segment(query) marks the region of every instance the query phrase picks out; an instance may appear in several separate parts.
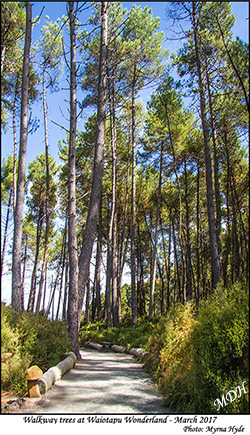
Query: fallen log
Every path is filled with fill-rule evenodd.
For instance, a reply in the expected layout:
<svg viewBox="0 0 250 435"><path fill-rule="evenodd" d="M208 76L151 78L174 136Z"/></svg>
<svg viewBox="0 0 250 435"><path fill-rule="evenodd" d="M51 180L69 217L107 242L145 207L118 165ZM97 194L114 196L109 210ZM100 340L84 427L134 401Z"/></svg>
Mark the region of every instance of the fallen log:
<svg viewBox="0 0 250 435"><path fill-rule="evenodd" d="M103 348L103 346L101 344L89 342L85 342L84 345L92 349L97 350L102 350Z"/></svg>
<svg viewBox="0 0 250 435"><path fill-rule="evenodd" d="M142 362L146 357L148 354L148 352L142 349L138 348L131 348L128 353L133 355L134 356L139 357Z"/></svg>
<svg viewBox="0 0 250 435"><path fill-rule="evenodd" d="M116 345L112 345L111 348L112 351L119 353L126 353L127 349L127 348L122 346Z"/></svg>
<svg viewBox="0 0 250 435"><path fill-rule="evenodd" d="M38 378L38 387L39 385L40 394L45 394L52 386L56 381L60 380L63 375L68 371L74 367L76 360L76 355L72 352L70 352L67 357L56 365L57 366L51 367L48 371L47 370L39 380Z"/></svg>

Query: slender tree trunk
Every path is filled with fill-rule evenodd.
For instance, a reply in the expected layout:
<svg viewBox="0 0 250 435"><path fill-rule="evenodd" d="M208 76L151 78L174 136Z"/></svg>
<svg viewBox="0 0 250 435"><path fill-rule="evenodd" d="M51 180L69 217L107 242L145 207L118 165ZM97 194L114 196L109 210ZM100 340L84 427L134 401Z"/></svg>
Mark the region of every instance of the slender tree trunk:
<svg viewBox="0 0 250 435"><path fill-rule="evenodd" d="M75 157L76 131L77 116L76 109L77 104L76 93L76 46L75 23L76 19L74 9L74 2L69 2L70 35L71 56L70 57L70 128L69 143L68 166L68 240L69 262L69 284L68 307L68 314L67 318L69 333L73 346L74 351L77 357L80 358L78 336L78 262L77 246L76 225L76 180Z"/></svg>
<svg viewBox="0 0 250 435"><path fill-rule="evenodd" d="M111 245L112 241L112 206L109 221L108 235L107 246L107 256L106 277L106 312L107 324L107 328L111 328L111 282L113 270L112 269L113 264L112 263L112 249Z"/></svg>
<svg viewBox="0 0 250 435"><path fill-rule="evenodd" d="M53 282L53 277L52 275L52 280L50 296L49 301L46 312L46 317L48 317L50 311L52 306L54 305L54 302L57 285L59 279L60 273L60 266L57 271L56 276L54 283ZM62 252L61 250L60 259L60 265L62 261Z"/></svg>
<svg viewBox="0 0 250 435"><path fill-rule="evenodd" d="M132 326L135 326L137 323L137 308L136 304L137 300L136 293L136 277L135 254L135 237L136 215L136 154L135 131L135 81L136 67L134 66L133 82L132 91L132 197L131 212L132 216L131 229L131 282L132 304Z"/></svg>
<svg viewBox="0 0 250 435"><path fill-rule="evenodd" d="M184 249L183 234L183 219L182 217L183 213L182 206L182 202L181 187L180 180L177 169L177 163L176 159L173 139L172 134L169 111L167 106L165 103L165 108L166 120L169 133L171 150L172 150L174 167L174 171L177 182L179 199L179 241L181 254L182 264L182 301L185 307L186 303L186 261Z"/></svg>
<svg viewBox="0 0 250 435"><path fill-rule="evenodd" d="M169 238L168 253L168 257L167 257L165 241L163 228L162 221L161 222L161 232L163 247L164 258L166 275L167 279L167 283L166 300L166 313L169 309L170 305L170 281L171 263L171 222L169 225Z"/></svg>
<svg viewBox="0 0 250 435"><path fill-rule="evenodd" d="M63 255L61 272L60 285L59 290L58 305L56 315L56 319L60 318L59 317L59 314L61 301L63 285L63 278L65 269L66 255L66 240L67 234L66 236L67 230L67 219L66 219L64 231L63 240Z"/></svg>
<svg viewBox="0 0 250 435"><path fill-rule="evenodd" d="M9 217L11 208L11 204L13 189L10 190L8 205L7 210L7 214L6 218L4 235L2 252L1 257L1 279L2 279L4 263L5 250L6 248L7 234L9 222Z"/></svg>
<svg viewBox="0 0 250 435"><path fill-rule="evenodd" d="M206 74L208 93L209 101L210 115L212 135L213 145L214 169L214 179L215 193L216 215L216 232L218 251L220 262L221 265L221 207L220 192L219 173L218 150L218 144L216 128L215 124L214 115L213 105L211 91L210 81L207 64L207 60L205 60L206 68Z"/></svg>
<svg viewBox="0 0 250 435"><path fill-rule="evenodd" d="M127 175L126 190L125 201L123 219L122 229L121 244L118 267L118 295L121 295L121 289L122 277L125 260L125 255L127 251L128 239L127 237L126 239L126 229L127 221L128 205L129 189L130 171L130 159L128 156L127 167ZM119 317L121 317L121 313L119 313ZM121 307L118 308L121 310Z"/></svg>
<svg viewBox="0 0 250 435"><path fill-rule="evenodd" d="M18 76L16 79L15 91L13 105L13 115L12 120L13 128L14 146L13 165L13 215L15 212L16 200L17 180L17 172L16 168L17 164L17 138L16 119L16 106L18 91Z"/></svg>
<svg viewBox="0 0 250 435"><path fill-rule="evenodd" d="M37 273L38 267L38 262L40 249L40 245L42 226L42 210L40 210L40 216L38 219L37 226L36 247L35 259L34 264L31 281L30 293L28 303L27 311L29 312L33 312L34 308L36 291Z"/></svg>
<svg viewBox="0 0 250 435"><path fill-rule="evenodd" d="M47 262L48 253L49 237L49 203L50 187L50 183L49 176L50 178L49 163L48 140L47 116L46 100L45 77L46 68L44 63L43 70L43 108L44 122L45 144L46 166L46 188L45 211L45 218L46 222L45 235L45 243L43 260L41 273L39 287L37 302L36 307L36 314L38 314L40 310L40 307L42 295L42 291L44 282L44 278Z"/></svg>
<svg viewBox="0 0 250 435"><path fill-rule="evenodd" d="M153 255L152 274L152 278L150 282L150 290L149 311L149 320L151 321L153 318L154 297L155 289L156 270L157 254L158 237L159 231L160 216L161 194L162 177L163 155L164 145L162 141L161 148L160 160L159 177L158 189L157 202L156 220L155 229L155 235L153 249Z"/></svg>
<svg viewBox="0 0 250 435"><path fill-rule="evenodd" d="M101 319L101 284L100 286L101 280L101 266L102 244L102 200L101 198L99 209L98 231L97 250L96 256L95 277L94 281L95 285L96 295L96 302L97 316L97 320L100 321Z"/></svg>
<svg viewBox="0 0 250 435"><path fill-rule="evenodd" d="M44 288L43 293L43 299L42 308L44 314L45 312L45 305L46 297L47 283L48 267L47 265L45 272Z"/></svg>
<svg viewBox="0 0 250 435"><path fill-rule="evenodd" d="M196 204L196 253L197 269L196 274L197 272L197 284L196 301L198 304L200 297L200 172L199 161L197 164L197 183Z"/></svg>
<svg viewBox="0 0 250 435"><path fill-rule="evenodd" d="M88 325L90 321L90 279L88 279L87 284L86 298L85 309L85 320Z"/></svg>
<svg viewBox="0 0 250 435"><path fill-rule="evenodd" d="M212 286L215 287L221 279L221 272L220 261L217 243L215 221L214 215L213 192L212 176L211 159L209 138L209 134L206 111L205 91L203 75L201 63L200 46L197 23L196 1L192 3L193 11L193 32L194 36L196 60L198 77L199 83L200 103L202 127L203 131L204 145L205 156L206 174L207 209L208 213L209 233L210 247L212 270Z"/></svg>
<svg viewBox="0 0 250 435"><path fill-rule="evenodd" d="M14 228L13 249L12 272L12 306L15 311L22 311L21 283L21 254L22 232L23 207L24 199L25 170L26 166L26 154L28 130L28 103L29 67L29 60L31 40L32 21L31 6L31 2L26 2L26 25L25 42L23 62L22 80L21 101L20 137L18 172L17 191L16 206L14 216Z"/></svg>
<svg viewBox="0 0 250 435"><path fill-rule="evenodd" d="M168 311L170 307L170 287L171 269L171 222L169 225L169 239L168 254L167 271L167 291L166 306L166 310Z"/></svg>
<svg viewBox="0 0 250 435"><path fill-rule="evenodd" d="M91 258L96 229L102 190L103 166L103 158L105 135L106 103L106 62L107 40L107 14L108 2L101 2L101 31L100 52L99 67L98 90L97 119L97 124L95 146L95 151L93 175L91 194L89 207L86 226L84 234L81 252L79 260L79 275L78 286L79 292L78 313L78 329L80 326L80 316L82 309L86 283L87 283L89 267Z"/></svg>
<svg viewBox="0 0 250 435"><path fill-rule="evenodd" d="M21 285L22 293L22 310L24 310L24 291L25 275L26 269L27 255L28 241L28 237L26 233L25 238L25 248L23 262L22 279Z"/></svg>
<svg viewBox="0 0 250 435"><path fill-rule="evenodd" d="M113 327L119 327L119 305L120 299L118 294L117 281L117 263L116 259L117 251L117 208L116 204L117 200L116 194L117 186L116 188L117 180L116 167L117 163L116 140L116 127L115 104L115 88L114 81L112 81L112 88L110 94L110 112L111 134L112 161L112 217L111 221L112 225L111 227L112 235L112 254L111 258L112 264L112 301L113 323Z"/></svg>
<svg viewBox="0 0 250 435"><path fill-rule="evenodd" d="M189 209L188 190L187 169L187 165L185 160L184 163L184 168L185 188L185 192L186 214L186 238L187 236L186 245L186 253L187 251L186 257L187 285L186 284L187 292L187 300L192 300L193 295L192 286L193 285L192 280L192 268L191 255L190 234L189 225L190 227L189 216Z"/></svg>
<svg viewBox="0 0 250 435"><path fill-rule="evenodd" d="M172 226L173 240L174 252L175 266L176 272L175 287L176 289L176 283L178 286L178 296L174 298L175 302L176 302L177 297L180 302L182 300L181 289L180 275L179 268L177 251L176 240L175 229L174 222L174 218L172 218Z"/></svg>
<svg viewBox="0 0 250 435"><path fill-rule="evenodd" d="M65 273L64 288L64 293L63 308L62 315L63 319L66 319L67 317L67 310L68 292L68 277L69 263L68 254L67 252L66 267Z"/></svg>

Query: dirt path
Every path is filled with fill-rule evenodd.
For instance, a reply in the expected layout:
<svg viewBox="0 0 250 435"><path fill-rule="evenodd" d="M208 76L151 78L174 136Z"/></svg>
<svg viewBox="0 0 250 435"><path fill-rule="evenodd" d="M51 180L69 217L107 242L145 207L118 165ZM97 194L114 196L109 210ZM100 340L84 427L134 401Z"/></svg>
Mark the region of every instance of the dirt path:
<svg viewBox="0 0 250 435"><path fill-rule="evenodd" d="M141 364L137 361L131 355L108 352L100 352L90 349L81 349L82 360L77 362L74 368L64 375L62 379L54 384L53 386L41 400L37 401L34 407L29 406L26 411L20 410L19 412L34 414L43 414L47 413L56 414L63 414L67 413L74 414L80 413L81 414L137 414L167 414L172 412L162 406L162 397L156 391L152 382L148 376L144 371Z"/></svg>

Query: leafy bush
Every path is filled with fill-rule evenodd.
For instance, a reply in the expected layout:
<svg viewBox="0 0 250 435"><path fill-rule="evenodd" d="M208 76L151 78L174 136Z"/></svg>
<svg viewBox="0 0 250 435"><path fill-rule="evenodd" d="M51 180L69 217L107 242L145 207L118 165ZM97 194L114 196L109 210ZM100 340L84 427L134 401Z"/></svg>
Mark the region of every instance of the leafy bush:
<svg viewBox="0 0 250 435"><path fill-rule="evenodd" d="M190 339L191 329L195 322L193 309L191 304L188 304L186 308L180 304L178 304L171 309L166 317L162 319L154 333L150 338L149 357L146 363L145 367L152 375L158 385L159 391L163 393L165 400L165 405L177 411L184 412L192 412L191 399L188 388L188 382L189 372L192 362L192 345Z"/></svg>
<svg viewBox="0 0 250 435"><path fill-rule="evenodd" d="M225 289L218 287L214 294L200 304L196 322L192 332L191 338L193 349L193 362L189 377L190 390L195 401L196 412L217 412L213 402L218 398L221 399L222 395L235 388L242 385L243 381L248 379L248 333L249 297L248 292L243 285L236 284L230 289ZM240 412L245 412L248 407L248 398L245 394L241 400L237 400L220 409L221 413Z"/></svg>
<svg viewBox="0 0 250 435"><path fill-rule="evenodd" d="M80 333L80 345L83 346L85 341L93 341L99 343L105 341L113 342L116 344L125 346L129 349L133 347L140 347L147 350L149 345L148 340L150 335L150 331L152 330L154 323L146 321L142 322L138 318L138 323L135 327L129 326L125 322L125 325L121 325L120 329L114 328L107 328L104 322L91 323L87 324L81 326Z"/></svg>
<svg viewBox="0 0 250 435"><path fill-rule="evenodd" d="M70 342L67 332L65 323L60 321L52 321L48 320L42 315L35 316L26 312L20 313L16 313L10 308L1 303L1 341L2 369L1 373L2 389L9 391L10 389L23 394L26 390L25 373L29 366L33 365L37 365L44 371L56 364L60 361L63 354L72 348Z"/></svg>
<svg viewBox="0 0 250 435"><path fill-rule="evenodd" d="M2 309L1 316L1 389L9 391L9 390L13 390L19 393L23 393L25 390L25 384L24 380L26 371L30 364L31 358L29 354L22 356L20 352L20 336L18 332L13 330L8 320L8 317L6 309Z"/></svg>

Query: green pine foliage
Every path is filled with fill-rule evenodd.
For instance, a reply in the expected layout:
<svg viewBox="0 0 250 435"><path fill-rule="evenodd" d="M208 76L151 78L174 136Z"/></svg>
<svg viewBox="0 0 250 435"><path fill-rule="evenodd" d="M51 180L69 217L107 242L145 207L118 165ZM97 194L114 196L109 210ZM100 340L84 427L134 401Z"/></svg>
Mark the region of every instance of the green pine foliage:
<svg viewBox="0 0 250 435"><path fill-rule="evenodd" d="M15 313L10 307L6 306L2 302L1 307L1 353L2 357L1 372L1 389L7 391L13 391L16 393L25 394L27 389L25 378L25 371L32 365L38 365L44 372L59 362L65 352L71 350L71 347L65 323L60 321L53 321L47 320L41 313L37 316L24 312L20 314Z"/></svg>

